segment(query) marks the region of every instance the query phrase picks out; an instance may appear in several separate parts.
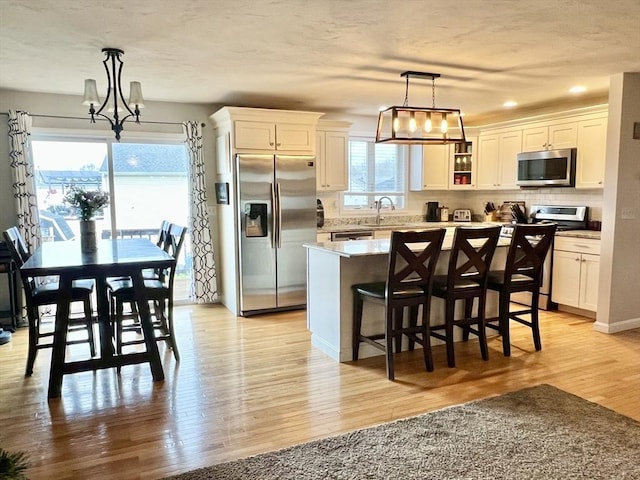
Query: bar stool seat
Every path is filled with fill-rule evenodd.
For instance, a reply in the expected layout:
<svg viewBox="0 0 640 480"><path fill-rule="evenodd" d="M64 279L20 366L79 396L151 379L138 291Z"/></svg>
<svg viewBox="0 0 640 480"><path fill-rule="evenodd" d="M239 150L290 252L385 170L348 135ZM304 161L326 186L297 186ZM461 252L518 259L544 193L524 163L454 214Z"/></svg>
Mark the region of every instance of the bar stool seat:
<svg viewBox="0 0 640 480"><path fill-rule="evenodd" d="M514 229L504 270L490 272L488 282L488 289L499 292L499 316L486 320L486 326L498 331L502 337L504 356L510 356L510 320L515 321L532 329L533 340L536 351L542 350L538 316L538 303L543 271L543 264L553 242L557 225L553 224L545 225L527 225L517 224ZM530 292L532 300L529 308L510 311L510 302L511 294L517 292ZM521 316L529 314L529 320Z"/></svg>
<svg viewBox="0 0 640 480"><path fill-rule="evenodd" d="M440 252L445 233L444 229L416 232L392 232L390 245L387 278L386 282L372 282L353 285L353 336L352 340L353 360L358 360L360 344L364 342L385 352L387 377L391 380L395 379L393 352L394 340L396 353L401 350L403 334L409 338L409 349L413 350L415 343L422 345L426 370L433 371L433 364L430 344L429 325L430 304L433 274ZM363 306L366 299L385 306L385 332L369 335L362 334L362 322ZM409 319L406 326L403 318L405 307L409 307ZM418 323L419 308L422 307L421 321Z"/></svg>
<svg viewBox="0 0 640 480"><path fill-rule="evenodd" d="M485 311L488 275L497 244L501 227L471 228L460 227L456 229L450 256L447 275L435 276L433 284L433 296L445 299L445 324L431 327L431 335L446 342L447 362L449 367L455 367L454 339L454 326L462 327L466 338L470 331L478 336L483 360L488 360L488 348L485 327ZM464 301L464 318L455 319L455 307L458 300ZM477 298L477 314L473 316L473 306ZM437 331L442 329L444 333Z"/></svg>

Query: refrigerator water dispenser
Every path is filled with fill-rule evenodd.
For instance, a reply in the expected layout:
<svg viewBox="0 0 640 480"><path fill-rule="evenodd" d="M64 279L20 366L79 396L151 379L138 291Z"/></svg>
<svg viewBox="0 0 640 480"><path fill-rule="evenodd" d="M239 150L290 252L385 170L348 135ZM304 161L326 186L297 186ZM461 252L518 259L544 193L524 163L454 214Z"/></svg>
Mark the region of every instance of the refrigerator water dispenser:
<svg viewBox="0 0 640 480"><path fill-rule="evenodd" d="M247 203L244 208L245 212L245 227L244 229L246 237L267 237L267 203Z"/></svg>

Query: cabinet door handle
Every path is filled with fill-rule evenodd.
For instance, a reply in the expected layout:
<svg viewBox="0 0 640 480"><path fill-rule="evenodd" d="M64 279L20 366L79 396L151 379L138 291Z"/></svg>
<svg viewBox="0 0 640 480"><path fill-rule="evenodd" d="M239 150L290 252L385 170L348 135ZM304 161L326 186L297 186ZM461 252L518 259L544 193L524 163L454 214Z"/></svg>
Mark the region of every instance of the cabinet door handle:
<svg viewBox="0 0 640 480"><path fill-rule="evenodd" d="M274 142L269 142L269 144L270 146L274 146Z"/></svg>
<svg viewBox="0 0 640 480"><path fill-rule="evenodd" d="M281 146L281 143L277 143L276 146L279 147Z"/></svg>
<svg viewBox="0 0 640 480"><path fill-rule="evenodd" d="M578 257L574 259L574 261L579 262L580 262L580 258Z"/></svg>

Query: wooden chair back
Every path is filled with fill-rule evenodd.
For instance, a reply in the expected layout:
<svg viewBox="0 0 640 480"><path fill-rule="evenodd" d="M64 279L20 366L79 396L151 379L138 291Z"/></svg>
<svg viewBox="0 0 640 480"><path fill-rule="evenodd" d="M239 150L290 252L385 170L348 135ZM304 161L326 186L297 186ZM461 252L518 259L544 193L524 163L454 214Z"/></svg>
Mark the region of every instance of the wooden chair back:
<svg viewBox="0 0 640 480"><path fill-rule="evenodd" d="M449 261L447 281L447 292L454 292L458 290L468 290L476 286L485 289L487 285L491 262L493 258L499 237L501 226L494 227L472 228L460 227L456 229Z"/></svg>
<svg viewBox="0 0 640 480"><path fill-rule="evenodd" d="M443 228L423 231L393 231L390 245L386 293L387 300L392 301L396 297L400 297L409 290L418 288L423 290L425 294L431 294L433 276L446 231Z"/></svg>
<svg viewBox="0 0 640 480"><path fill-rule="evenodd" d="M518 276L522 280L522 276L529 277L533 283L539 285L542 280L542 274L544 261L553 242L557 226L556 224L540 225L525 225L517 224L514 229L505 267L505 274L504 283L506 287Z"/></svg>

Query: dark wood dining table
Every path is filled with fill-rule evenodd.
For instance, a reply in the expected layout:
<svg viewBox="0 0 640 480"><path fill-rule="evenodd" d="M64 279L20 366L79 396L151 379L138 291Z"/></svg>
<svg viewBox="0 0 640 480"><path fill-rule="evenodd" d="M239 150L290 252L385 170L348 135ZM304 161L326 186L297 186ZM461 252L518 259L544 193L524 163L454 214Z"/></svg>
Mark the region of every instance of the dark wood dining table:
<svg viewBox="0 0 640 480"><path fill-rule="evenodd" d="M53 340L48 394L48 398L58 398L61 394L63 375L83 371L108 368L131 364L149 362L154 381L164 381L164 374L153 330L151 315L144 287L143 270L174 267L175 259L146 238L99 240L97 251L92 253L81 253L80 241L47 242L40 246L21 268L21 275L37 277L53 275L59 276L59 295L56 308L55 330ZM68 328L72 282L78 279L95 279L97 317L100 337L99 355L93 358L75 361L65 361L66 340ZM132 280L146 348L144 352L116 354L114 346L107 287L107 277L130 276Z"/></svg>

